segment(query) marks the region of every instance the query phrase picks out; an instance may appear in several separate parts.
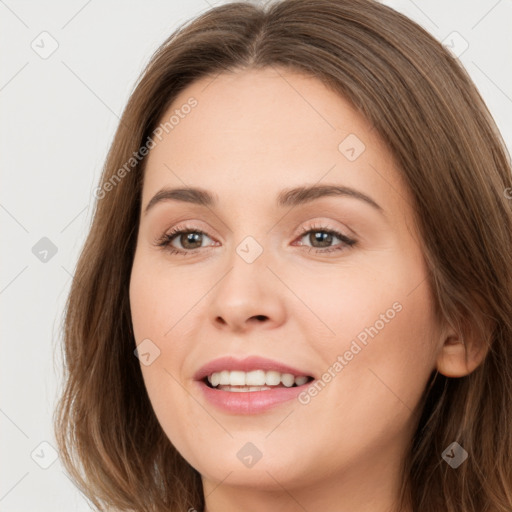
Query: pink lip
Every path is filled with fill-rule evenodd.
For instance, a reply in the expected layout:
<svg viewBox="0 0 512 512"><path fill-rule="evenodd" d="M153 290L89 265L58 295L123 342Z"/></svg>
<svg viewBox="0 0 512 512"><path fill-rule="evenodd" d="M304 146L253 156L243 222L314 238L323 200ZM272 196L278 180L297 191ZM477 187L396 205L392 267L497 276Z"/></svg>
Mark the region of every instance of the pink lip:
<svg viewBox="0 0 512 512"><path fill-rule="evenodd" d="M230 392L209 387L204 381L205 377L215 372L219 372L223 370L238 370L246 372L259 369L267 371L273 370L282 373L289 373L295 376L312 376L309 372L298 369L279 362L257 356L251 356L241 360L231 356L227 356L213 360L202 367L195 373L194 377L203 395L210 403L224 411L237 414L254 414L266 411L284 402L294 399L310 385L313 381L307 383L303 385L289 388L283 387L268 390L244 392Z"/></svg>
<svg viewBox="0 0 512 512"><path fill-rule="evenodd" d="M273 370L282 373L289 373L295 376L311 376L309 372L295 368L279 362L257 356L251 356L244 359L238 359L232 356L225 356L211 361L199 369L194 375L194 379L199 381L215 372L219 372L225 370L233 371L238 370L246 372L259 369L267 371Z"/></svg>
<svg viewBox="0 0 512 512"><path fill-rule="evenodd" d="M277 388L270 390L242 392L230 392L208 387L203 381L197 381L195 384L199 386L204 397L213 405L226 412L237 414L255 414L264 412L278 405L296 398L302 392L313 382L305 384L301 386L286 388Z"/></svg>

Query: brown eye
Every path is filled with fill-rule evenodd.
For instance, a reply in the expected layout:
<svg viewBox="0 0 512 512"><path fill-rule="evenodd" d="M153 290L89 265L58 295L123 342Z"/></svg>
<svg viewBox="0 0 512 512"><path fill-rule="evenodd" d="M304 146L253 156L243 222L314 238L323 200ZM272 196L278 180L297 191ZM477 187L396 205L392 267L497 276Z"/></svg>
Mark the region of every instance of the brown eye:
<svg viewBox="0 0 512 512"><path fill-rule="evenodd" d="M211 239L207 234L194 228L181 227L173 229L170 233L166 233L156 240L155 244L174 254L187 254L192 253L199 249L203 248L203 242L207 239Z"/></svg>
<svg viewBox="0 0 512 512"><path fill-rule="evenodd" d="M203 233L199 232L192 232L194 233L187 232L183 232L179 234L174 238L177 238L184 249L195 249L201 247L202 241Z"/></svg>
<svg viewBox="0 0 512 512"><path fill-rule="evenodd" d="M183 255L192 254L201 249L211 248L215 243L207 245L203 245L205 238L212 240L207 234L194 228L180 227L182 228L174 228L170 233L166 233L156 240L155 245L164 249L172 254L179 254ZM335 230L322 226L304 229L299 239L306 239L308 243L300 243L299 245L320 254L325 253L344 250L357 243L356 241Z"/></svg>
<svg viewBox="0 0 512 512"><path fill-rule="evenodd" d="M304 230L300 238L306 238L311 245L301 244L302 246L309 247L310 250L315 249L318 253L335 251L338 250L342 250L347 247L354 245L356 241L334 230L327 228L318 227ZM342 244L331 245L336 242L337 238Z"/></svg>
<svg viewBox="0 0 512 512"><path fill-rule="evenodd" d="M332 234L326 232L314 231L310 231L308 241L311 242L312 246L321 248L330 247L331 244L334 238ZM318 246L314 244L321 244Z"/></svg>

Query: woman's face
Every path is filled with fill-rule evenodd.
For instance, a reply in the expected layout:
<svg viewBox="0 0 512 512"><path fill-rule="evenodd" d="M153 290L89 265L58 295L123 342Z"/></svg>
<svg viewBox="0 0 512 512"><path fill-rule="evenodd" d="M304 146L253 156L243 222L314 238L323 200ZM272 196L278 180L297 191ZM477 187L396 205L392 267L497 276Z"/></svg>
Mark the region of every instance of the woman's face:
<svg viewBox="0 0 512 512"><path fill-rule="evenodd" d="M265 69L235 72L199 80L181 93L161 121L168 127L160 129L148 157L144 180L140 226L130 285L130 301L136 343L140 345L141 368L152 406L165 433L185 459L201 473L206 488L237 486L295 492L332 479L358 485L357 475L372 479L395 478L397 465L413 432L413 411L434 368L440 337L435 323L426 267L412 220L412 202L390 154L368 122L319 81L290 71ZM234 387L250 374L249 383L267 383L287 372L269 373L280 363L294 369L296 376L315 378L301 387L264 389L259 391L214 390L195 378L204 365L227 355L239 361L254 355L274 361L250 366L221 364L218 370ZM207 204L190 191L150 201L163 189L200 189L214 199ZM343 187L357 192L335 193L321 187ZM175 228L186 233L165 238Z"/></svg>

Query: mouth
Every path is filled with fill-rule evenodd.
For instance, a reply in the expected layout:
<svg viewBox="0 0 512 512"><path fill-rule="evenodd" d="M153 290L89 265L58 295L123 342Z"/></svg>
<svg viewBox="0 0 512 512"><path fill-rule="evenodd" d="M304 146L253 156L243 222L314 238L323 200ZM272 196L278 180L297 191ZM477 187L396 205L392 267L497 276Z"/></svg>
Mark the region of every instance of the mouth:
<svg viewBox="0 0 512 512"><path fill-rule="evenodd" d="M296 375L289 373L282 373L278 371L266 371L262 369L247 372L239 370L224 370L212 373L201 380L208 388L221 391L234 392L250 392L269 391L280 388L294 388L306 386L315 379L311 376L303 375Z"/></svg>
<svg viewBox="0 0 512 512"><path fill-rule="evenodd" d="M209 362L197 370L193 377L198 385L198 391L207 402L226 414L234 415L250 415L270 412L277 407L285 407L303 393L317 379L304 368L295 367L278 360L272 360L262 356L254 355L238 358L232 355L226 355Z"/></svg>

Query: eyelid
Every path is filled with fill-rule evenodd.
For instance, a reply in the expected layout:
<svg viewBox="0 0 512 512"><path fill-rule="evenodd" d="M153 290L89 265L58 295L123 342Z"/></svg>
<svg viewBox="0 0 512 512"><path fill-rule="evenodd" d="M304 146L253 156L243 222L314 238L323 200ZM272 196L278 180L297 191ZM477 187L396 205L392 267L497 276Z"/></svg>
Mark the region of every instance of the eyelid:
<svg viewBox="0 0 512 512"><path fill-rule="evenodd" d="M188 224L186 220L184 223L179 223L171 228L164 231L163 234L156 237L153 243L160 247L166 248L166 246L171 247L177 251L181 251L189 253L193 253L198 250L203 248L198 248L186 251L182 249L173 248L170 244L170 240L177 237L179 235L184 232L194 232L199 233L206 236L212 240L216 241L208 232L208 230L202 229L192 225Z"/></svg>
<svg viewBox="0 0 512 512"><path fill-rule="evenodd" d="M188 224L188 220L173 226L171 230L166 230L163 234L155 239L154 244L159 247L172 253L184 255L191 255L203 250L207 250L217 245L217 241L215 237L210 236L209 231L197 227L197 226ZM332 247L322 248L316 248L299 243L299 247L307 247L319 254L324 254L335 251L342 251L349 248L357 243L357 239L350 235L345 234L344 230L338 228L332 227L329 221L319 221L317 219L301 225L299 232L295 235L292 243L302 238L307 234L315 231L328 233L341 241L341 245L346 247L339 248L339 244ZM216 243L204 247L200 247L188 250L174 247L170 244L181 234L195 232L207 237Z"/></svg>
<svg viewBox="0 0 512 512"><path fill-rule="evenodd" d="M308 232L312 230L327 230L339 232L347 237L354 235L348 228L340 228L335 226L328 220L322 220L314 219L316 220L308 221L305 223L302 222L297 235L301 235ZM351 233L345 233L345 231L349 231Z"/></svg>
<svg viewBox="0 0 512 512"><path fill-rule="evenodd" d="M298 235L295 239L302 238L307 234L314 231L330 233L338 238L346 245L351 246L356 244L358 240L351 234L346 234L344 230L335 227L331 227L330 222L317 221L313 221L313 224L307 224L302 226ZM327 252L321 249L315 248L320 252Z"/></svg>

